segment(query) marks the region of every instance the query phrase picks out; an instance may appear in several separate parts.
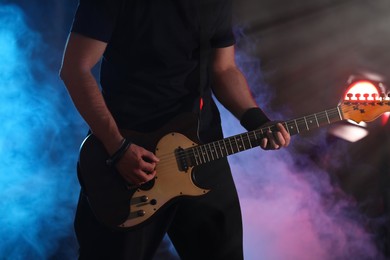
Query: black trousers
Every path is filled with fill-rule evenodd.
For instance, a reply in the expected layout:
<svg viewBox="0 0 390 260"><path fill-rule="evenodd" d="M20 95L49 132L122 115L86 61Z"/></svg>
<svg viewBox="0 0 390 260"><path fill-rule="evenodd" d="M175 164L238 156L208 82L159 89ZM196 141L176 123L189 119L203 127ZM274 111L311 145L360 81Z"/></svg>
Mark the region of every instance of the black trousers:
<svg viewBox="0 0 390 260"><path fill-rule="evenodd" d="M222 259L239 260L243 259L242 232L242 224L240 206L236 190L228 163L224 158L215 162L196 168L197 180L204 186L212 187L210 192L199 197L182 199L166 208L150 222L140 228L129 231L113 231L98 222L92 212L85 196L81 193L75 219L75 229L80 248L79 253L79 259L118 259L145 260L152 259L165 234L168 234L181 259L205 260L209 259L216 260Z"/></svg>

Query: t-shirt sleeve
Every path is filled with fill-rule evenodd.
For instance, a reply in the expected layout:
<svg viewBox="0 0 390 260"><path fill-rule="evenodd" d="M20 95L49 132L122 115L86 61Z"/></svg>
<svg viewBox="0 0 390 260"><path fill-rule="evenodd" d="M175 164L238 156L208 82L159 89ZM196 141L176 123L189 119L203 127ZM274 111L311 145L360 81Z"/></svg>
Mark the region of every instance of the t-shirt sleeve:
<svg viewBox="0 0 390 260"><path fill-rule="evenodd" d="M230 46L236 43L235 38L233 33L232 22L232 0L220 0L220 11L218 16L216 29L214 34L211 39L211 46L214 48L221 48Z"/></svg>
<svg viewBox="0 0 390 260"><path fill-rule="evenodd" d="M85 36L93 38L100 41L107 42L109 41L114 30L117 17L118 13L118 8L119 0L80 0L77 8L72 26L71 31L81 34Z"/></svg>

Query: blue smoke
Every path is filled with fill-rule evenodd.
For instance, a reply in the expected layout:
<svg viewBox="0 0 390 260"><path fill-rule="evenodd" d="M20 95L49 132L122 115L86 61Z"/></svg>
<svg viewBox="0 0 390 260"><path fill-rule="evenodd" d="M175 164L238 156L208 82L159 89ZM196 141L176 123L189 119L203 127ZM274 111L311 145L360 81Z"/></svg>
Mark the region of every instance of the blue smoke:
<svg viewBox="0 0 390 260"><path fill-rule="evenodd" d="M0 4L0 213L0 259L75 259L77 255L77 245L73 232L73 221L79 188L75 172L78 149L87 127L78 115L57 75L62 51L47 45L40 34L29 27L22 9L14 5ZM355 205L330 182L328 174L311 163L307 157L291 154L287 151L269 152L255 149L230 158L243 210L245 259L381 259L373 243L372 236L364 227ZM275 118L282 118L268 107L272 92L265 83L261 73L259 61L239 49L237 55L237 61L245 74L258 102ZM236 120L221 107L226 137L244 131ZM174 259L168 240L156 259ZM321 131L315 142L319 143L320 149L328 149L319 141L325 138ZM242 48L249 52L254 45L247 45ZM294 137L295 142L300 138Z"/></svg>
<svg viewBox="0 0 390 260"><path fill-rule="evenodd" d="M77 201L78 187L74 169L79 141L86 128L76 114L58 77L58 67L49 67L49 56L60 61L62 54L45 45L40 34L31 30L26 24L26 18L22 10L14 5L0 5L0 182L0 259L45 259L59 255L74 259L77 248L72 231L72 226L75 206Z"/></svg>

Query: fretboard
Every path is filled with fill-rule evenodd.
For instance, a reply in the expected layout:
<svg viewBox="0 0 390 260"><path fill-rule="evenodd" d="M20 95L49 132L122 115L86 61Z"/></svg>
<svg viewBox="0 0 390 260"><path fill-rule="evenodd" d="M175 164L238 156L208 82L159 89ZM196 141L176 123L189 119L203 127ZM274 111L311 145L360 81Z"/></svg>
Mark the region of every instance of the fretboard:
<svg viewBox="0 0 390 260"><path fill-rule="evenodd" d="M240 134L225 138L221 140L188 148L182 151L181 155L185 156L185 160L188 166L195 166L206 163L256 147L260 145L260 140L269 132L276 131L276 124ZM339 106L338 107L295 119L283 122L281 122L285 127L290 135L294 135L330 124L344 119Z"/></svg>

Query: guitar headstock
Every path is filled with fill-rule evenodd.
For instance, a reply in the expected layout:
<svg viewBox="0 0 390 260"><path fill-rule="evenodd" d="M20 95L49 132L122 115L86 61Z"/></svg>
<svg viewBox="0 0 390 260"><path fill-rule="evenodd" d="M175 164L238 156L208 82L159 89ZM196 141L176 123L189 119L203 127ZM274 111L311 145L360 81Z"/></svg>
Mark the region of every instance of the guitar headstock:
<svg viewBox="0 0 390 260"><path fill-rule="evenodd" d="M344 119L351 119L357 123L364 122L369 122L374 120L383 114L390 111L390 93L385 93L384 87L380 83L376 83L366 80L360 80L355 82L349 86L343 99L340 103L339 107L342 112Z"/></svg>

